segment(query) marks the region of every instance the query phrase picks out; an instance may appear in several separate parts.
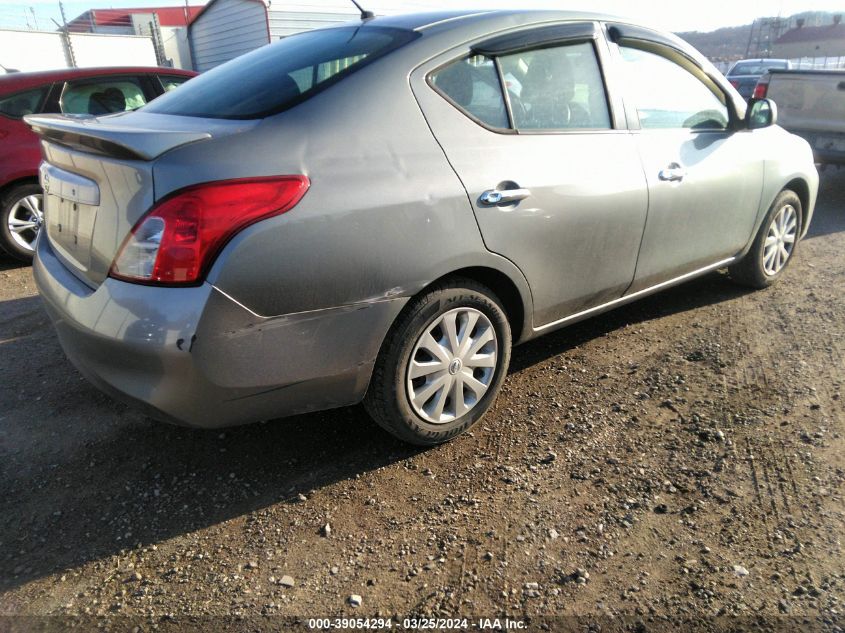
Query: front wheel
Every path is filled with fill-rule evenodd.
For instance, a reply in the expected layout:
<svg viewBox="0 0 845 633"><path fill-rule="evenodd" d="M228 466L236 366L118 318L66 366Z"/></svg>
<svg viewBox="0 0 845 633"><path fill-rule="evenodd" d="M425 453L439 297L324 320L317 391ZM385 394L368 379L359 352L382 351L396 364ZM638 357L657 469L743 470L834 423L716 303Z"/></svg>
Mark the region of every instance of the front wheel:
<svg viewBox="0 0 845 633"><path fill-rule="evenodd" d="M0 200L0 214L2 218L0 225L0 247L14 257L25 262L31 262L34 254L35 242L43 221L43 193L39 184L23 184L12 188Z"/></svg>
<svg viewBox="0 0 845 633"><path fill-rule="evenodd" d="M498 299L491 290L468 279L457 279L437 286L411 302L389 333L377 360L364 405L375 421L398 438L417 445L432 445L446 441L464 432L479 420L493 404L507 372L511 349L511 333L507 318Z"/></svg>
<svg viewBox="0 0 845 633"><path fill-rule="evenodd" d="M731 277L739 283L755 288L765 288L778 280L793 257L798 244L803 218L801 201L797 194L790 190L785 190L780 193L771 206L749 251L742 260L730 268Z"/></svg>

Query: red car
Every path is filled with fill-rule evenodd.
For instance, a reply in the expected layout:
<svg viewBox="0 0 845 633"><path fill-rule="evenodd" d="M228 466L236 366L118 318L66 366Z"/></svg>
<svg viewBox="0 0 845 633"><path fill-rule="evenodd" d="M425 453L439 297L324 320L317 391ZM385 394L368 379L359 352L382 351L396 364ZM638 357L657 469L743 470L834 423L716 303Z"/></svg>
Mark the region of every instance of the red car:
<svg viewBox="0 0 845 633"><path fill-rule="evenodd" d="M41 159L39 139L22 120L23 115L35 113L59 113L97 116L135 109L195 76L195 72L169 68L114 67L110 68L83 68L27 73L14 73L0 76L0 249L23 261L32 260L35 241L42 222L42 192L38 182L38 169Z"/></svg>

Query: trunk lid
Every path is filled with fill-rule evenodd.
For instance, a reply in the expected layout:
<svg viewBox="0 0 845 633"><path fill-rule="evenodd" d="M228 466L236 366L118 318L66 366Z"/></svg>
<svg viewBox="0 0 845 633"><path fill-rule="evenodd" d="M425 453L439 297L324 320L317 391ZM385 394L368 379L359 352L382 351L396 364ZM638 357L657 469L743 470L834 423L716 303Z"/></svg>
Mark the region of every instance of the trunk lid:
<svg viewBox="0 0 845 633"><path fill-rule="evenodd" d="M72 272L94 289L105 280L119 248L138 220L152 207L156 200L153 178L153 166L158 156L183 145L235 133L252 126L258 122L214 120L132 112L106 117L74 117L58 115L26 116L25 120L42 139L43 162L40 171L44 195L44 225L46 236L54 250Z"/></svg>

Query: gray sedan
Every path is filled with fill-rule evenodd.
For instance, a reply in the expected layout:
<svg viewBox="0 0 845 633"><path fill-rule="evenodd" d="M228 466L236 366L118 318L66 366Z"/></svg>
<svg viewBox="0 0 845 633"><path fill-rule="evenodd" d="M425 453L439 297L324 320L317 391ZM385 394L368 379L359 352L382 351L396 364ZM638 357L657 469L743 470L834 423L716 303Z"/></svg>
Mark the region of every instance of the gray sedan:
<svg viewBox="0 0 845 633"><path fill-rule="evenodd" d="M809 145L775 125L776 109L768 100L747 103L702 56L675 37L607 16L569 12L492 11L435 13L372 19L286 38L220 66L135 112L103 117L27 116L27 123L42 136L46 223L36 248L35 279L67 355L92 382L114 396L145 406L153 417L201 427L219 427L363 402L377 423L406 441L425 445L445 441L468 429L491 408L507 372L511 346L725 266L737 281L760 289L781 278L810 222L819 184Z"/></svg>

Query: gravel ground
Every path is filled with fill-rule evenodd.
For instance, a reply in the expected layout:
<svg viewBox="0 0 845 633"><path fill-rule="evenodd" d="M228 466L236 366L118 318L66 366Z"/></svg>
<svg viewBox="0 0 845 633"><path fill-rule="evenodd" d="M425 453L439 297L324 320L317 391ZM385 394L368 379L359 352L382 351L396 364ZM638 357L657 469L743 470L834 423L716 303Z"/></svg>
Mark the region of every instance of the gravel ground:
<svg viewBox="0 0 845 633"><path fill-rule="evenodd" d="M39 304L29 268L0 259L0 616L66 616L45 621L66 624L74 617L107 616L112 624L137 622L141 631L154 627L272 622L261 615L310 617L507 616L548 624L535 616L581 616L609 623L664 620L689 624L722 615L741 616L737 621L845 629L845 483L843 383L845 376L845 171L824 174L815 223L781 284L765 291L747 292L717 273L515 349L510 375L495 409L473 432L445 446L423 451L399 444L373 425L358 407L216 432L190 430L159 424L95 391L67 362ZM0 627L26 629L36 620L0 617Z"/></svg>

